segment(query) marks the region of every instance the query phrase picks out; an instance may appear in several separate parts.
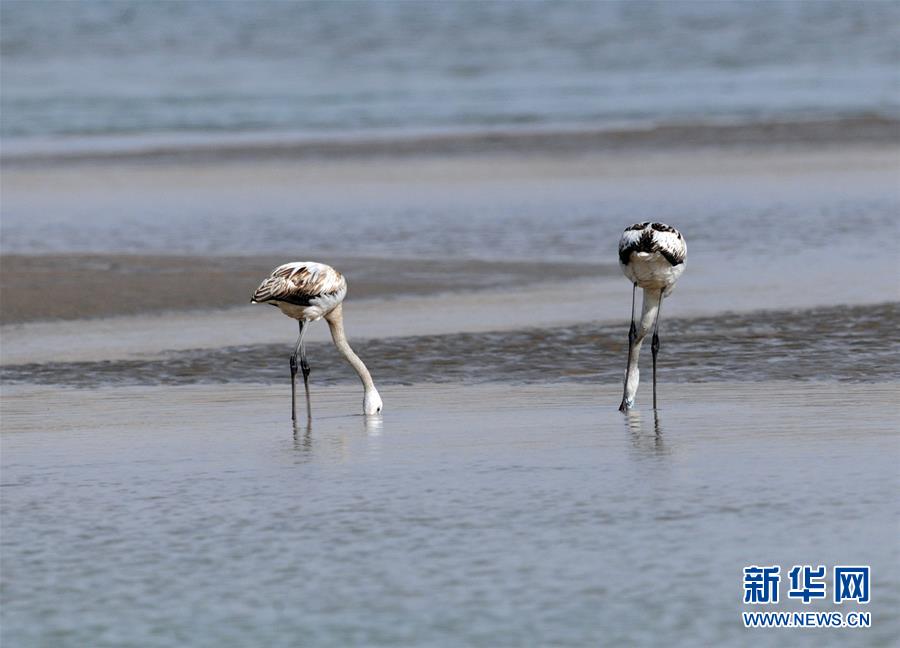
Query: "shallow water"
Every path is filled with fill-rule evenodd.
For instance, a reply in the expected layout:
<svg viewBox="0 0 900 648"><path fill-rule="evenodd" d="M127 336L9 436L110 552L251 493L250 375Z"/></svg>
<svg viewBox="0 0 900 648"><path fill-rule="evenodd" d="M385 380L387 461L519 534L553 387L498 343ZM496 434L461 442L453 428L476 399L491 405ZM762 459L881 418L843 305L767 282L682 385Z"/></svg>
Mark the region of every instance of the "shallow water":
<svg viewBox="0 0 900 648"><path fill-rule="evenodd" d="M796 380L871 382L900 379L900 345L894 332L900 311L898 302L869 306L840 306L792 311L758 311L740 314L728 313L710 317L665 319L661 325L660 380L664 382L695 382ZM588 323L543 329L534 328L480 333L461 333L360 340L352 343L380 384L457 382L544 382L568 381L613 383L621 379L627 348L627 320L619 324ZM26 363L0 367L3 383L27 383L90 387L104 386L250 382L286 383L288 358L294 340L286 338L283 344L274 344L172 351L151 359ZM355 380L355 375L329 342L308 345L313 386ZM643 350L644 380L649 377L650 348Z"/></svg>
<svg viewBox="0 0 900 648"><path fill-rule="evenodd" d="M377 420L355 415L361 397L355 386L319 390L313 427L292 433L279 390L251 385L99 389L91 391L14 386L3 388L3 635L5 644L70 646L423 645L445 646L650 644L715 645L756 642L762 645L820 645L823 640L849 645L888 646L900 631L900 556L896 539L898 472L897 383L857 385L773 383L674 386L657 421L647 410L624 417L614 410L619 390L580 385L391 387L383 390L388 410ZM741 569L748 564L849 563L873 566L872 628L864 630L750 631L741 625ZM809 609L830 610L828 603L813 603Z"/></svg>

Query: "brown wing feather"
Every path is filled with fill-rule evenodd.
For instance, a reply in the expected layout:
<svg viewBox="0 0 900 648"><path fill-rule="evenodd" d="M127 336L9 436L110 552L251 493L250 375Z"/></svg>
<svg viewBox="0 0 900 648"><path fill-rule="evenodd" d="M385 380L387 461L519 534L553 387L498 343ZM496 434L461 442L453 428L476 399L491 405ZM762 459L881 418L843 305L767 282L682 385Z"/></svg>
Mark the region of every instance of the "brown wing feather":
<svg viewBox="0 0 900 648"><path fill-rule="evenodd" d="M250 301L260 303L270 301L279 301L302 306L309 306L312 300L325 294L338 290L343 279L341 274L329 267L319 264L286 264L275 269L269 278L263 281L256 290Z"/></svg>

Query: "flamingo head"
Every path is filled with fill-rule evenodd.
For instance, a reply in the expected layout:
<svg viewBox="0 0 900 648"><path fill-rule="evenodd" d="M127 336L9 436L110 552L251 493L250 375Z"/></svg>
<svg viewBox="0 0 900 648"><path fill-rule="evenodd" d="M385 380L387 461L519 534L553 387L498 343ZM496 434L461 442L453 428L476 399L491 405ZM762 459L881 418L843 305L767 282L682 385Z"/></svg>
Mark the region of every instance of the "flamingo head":
<svg viewBox="0 0 900 648"><path fill-rule="evenodd" d="M364 413L367 415L374 415L380 413L383 407L383 402L377 390L374 387L370 390L366 391L364 398Z"/></svg>

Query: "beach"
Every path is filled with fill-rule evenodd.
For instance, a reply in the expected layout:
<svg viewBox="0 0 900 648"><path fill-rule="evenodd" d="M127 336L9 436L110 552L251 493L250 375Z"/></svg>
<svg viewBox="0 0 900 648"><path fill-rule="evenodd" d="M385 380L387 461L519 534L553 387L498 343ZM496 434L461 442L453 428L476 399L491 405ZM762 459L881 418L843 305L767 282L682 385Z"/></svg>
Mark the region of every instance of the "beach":
<svg viewBox="0 0 900 648"><path fill-rule="evenodd" d="M898 301L897 260L892 254L870 255L857 231L875 232L889 240L897 231L897 130L886 130L884 142L791 147L763 140L750 147L633 149L625 153L560 156L552 152L500 157L475 153L368 159L352 156L342 162L301 159L210 163L147 163L124 159L39 166L8 164L3 173L5 252L0 283L4 363L137 359L174 351L283 343L292 333L290 322L273 309L247 304L254 286L278 263L306 258L329 262L347 275L350 295L346 307L350 335L365 339L569 327L589 322L626 328L630 292L618 268L615 245L621 225L661 211L680 221L689 241L690 268L666 308L666 318L713 317L721 313L783 312L824 307L876 305ZM77 209L77 232L52 220ZM315 327L311 340L328 340L326 327ZM79 200L73 208L66 202L76 186ZM202 249L212 240L224 254ZM337 216L319 218L320 207ZM720 205L741 204L739 212Z"/></svg>
<svg viewBox="0 0 900 648"><path fill-rule="evenodd" d="M319 646L849 645L890 646L900 634L900 499L900 340L900 79L895 65L899 7L888 3L223 3L32 3L7 0L0 33L0 631L4 647ZM249 302L256 286L278 265L294 261L327 262L347 278L343 315L349 342L367 366L385 404L379 416L362 415L363 388L319 321L308 327L311 405L291 424L289 360L299 327L276 308ZM633 289L620 268L617 242L626 226L647 221L677 226L687 244L686 270L660 306L657 407L652 406L651 349L644 348L635 409L620 413ZM870 613L870 628L745 628L743 612ZM748 605L744 568L781 566L781 601ZM827 596L805 604L788 595L791 567L825 565ZM835 602L837 565L870 567L872 600Z"/></svg>

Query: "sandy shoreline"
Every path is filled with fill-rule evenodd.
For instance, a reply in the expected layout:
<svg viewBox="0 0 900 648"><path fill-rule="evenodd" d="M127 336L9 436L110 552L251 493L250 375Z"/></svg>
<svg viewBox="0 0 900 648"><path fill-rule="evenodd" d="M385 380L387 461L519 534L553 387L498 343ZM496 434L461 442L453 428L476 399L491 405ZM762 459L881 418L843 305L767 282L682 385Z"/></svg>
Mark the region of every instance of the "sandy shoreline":
<svg viewBox="0 0 900 648"><path fill-rule="evenodd" d="M12 324L0 327L0 361L4 364L114 360L157 357L170 351L275 344L288 345L296 334L296 325L272 308L249 306L205 312L164 313L85 320ZM620 279L583 280L565 285L547 284L535 288L375 300L360 300L345 307L345 319L351 339L377 339L421 335L448 335L542 327L551 328L586 322L619 323L625 328L630 297ZM727 289L720 293L723 305L732 307L728 312L749 312L764 308L808 308L833 304L828 291L812 280L802 301L795 298L793 291L786 289L778 299L742 299ZM716 304L703 302L708 292L701 289L688 293L682 300L673 299L667 313L672 317L709 316L723 311ZM330 340L326 325L313 326L308 336L311 343ZM861 293L854 304L881 303L885 297ZM460 313L478 313L478 317L460 317ZM850 288L854 279L846 280Z"/></svg>
<svg viewBox="0 0 900 648"><path fill-rule="evenodd" d="M825 141L789 147L770 141L766 146L723 148L693 146L676 150L665 149L605 151L588 148L578 153L559 154L539 149L526 155L512 151L488 154L432 155L422 158L407 157L326 159L296 159L230 160L215 157L199 160L172 160L151 164L125 164L115 159L101 160L87 164L31 165L3 164L2 185L8 206L25 199L53 206L77 192L81 199L95 200L98 194L115 199L134 198L136 190L174 191L214 189L225 196L252 189L258 198L273 190L286 188L316 197L319 191L371 185L394 189L399 185L410 191L433 184L484 187L500 181L527 181L582 178L610 179L663 178L750 176L756 178L782 178L787 174L830 173L895 170L900 162L900 144L895 137L883 137L873 141L837 143Z"/></svg>
<svg viewBox="0 0 900 648"><path fill-rule="evenodd" d="M591 276L523 285L508 277L506 286L465 291L399 295L381 292L378 282L369 283L370 297L354 296L345 304L345 319L351 339L378 339L422 335L447 335L538 328L562 327L587 322L626 324L630 297L628 286L616 267ZM179 311L167 310L112 317L11 323L0 326L0 362L7 365L40 362L69 362L158 357L168 351L290 343L296 331L295 324L272 307L246 304L237 307ZM869 266L855 265L823 282L819 262L821 254L815 251L770 263L764 268L751 264L724 274L716 260L695 260L666 306L667 318L706 317L724 313L751 313L755 311L809 309L834 305L866 305L900 301L900 291L893 277L894 259L872 260ZM327 326L320 325L310 329L309 342L329 341ZM156 279L159 299L166 300L172 280L163 275ZM562 264L561 270L583 274L582 266ZM103 271L91 274L96 281L105 282ZM222 299L231 299L233 294L226 289ZM257 280L248 273L245 280L251 284ZM250 290L236 293L242 300Z"/></svg>
<svg viewBox="0 0 900 648"><path fill-rule="evenodd" d="M400 159L310 162L302 160L221 164L214 161L131 166L112 163L46 168L4 167L2 177L4 228L3 254L0 258L0 324L220 308L243 305L246 296L274 265L305 256L332 263L350 278L352 298L435 294L563 282L580 278L617 276L614 254L584 258L584 263L553 262L543 258L519 261L376 258L349 253L325 253L306 247L288 255L168 254L164 250L107 252L103 246L118 244L116 238L87 244L98 252L74 253L86 245L80 241L72 248L24 255L8 245L17 220L26 226L31 214L47 222L28 234L29 238L53 231L65 215L75 224L95 212L128 213L137 201L165 201L159 209L182 210L200 220L207 211L234 205L252 214L280 208L283 202L313 201L324 209L336 203L343 209L365 209L368 203L408 205L407 196L437 196L458 191L483 196L488 204L497 186L513 192L520 186L568 187L567 182L596 180L620 187L621 197L646 192L647 183L689 193L692 187L724 187L718 200L729 200L729 192L749 186L766 193L791 181L814 192L846 182L881 192L900 169L900 149L889 141L879 145L867 144L791 149L690 150L556 156L546 150L540 155L494 157L481 155L438 157L425 161ZM68 245L50 238L26 245ZM692 267L702 248L692 244L690 256ZM78 195L78 214L72 213L72 195ZM102 226L111 231L118 226L112 221ZM358 197L347 203L347 193Z"/></svg>
<svg viewBox="0 0 900 648"><path fill-rule="evenodd" d="M667 123L635 127L601 128L586 126L565 127L493 128L412 133L396 132L324 137L306 135L257 133L176 138L156 137L59 139L55 144L49 142L8 146L0 159L6 165L22 166L121 162L154 163L181 163L277 160L346 160L350 159L490 155L580 155L597 152L654 151L678 149L789 146L836 146L900 142L900 121L874 115L859 115L841 118L747 122L743 123Z"/></svg>
<svg viewBox="0 0 900 648"><path fill-rule="evenodd" d="M288 343L297 327L273 309L246 305L249 292L276 264L301 257L332 262L349 277L350 287L346 315L350 339L447 334L564 326L586 322L626 322L631 291L615 265L615 241L621 226L619 219L576 263L545 260L474 261L463 258L407 259L354 255L355 243L343 243L341 254L330 254L312 245L283 245L296 253L248 256L206 254L170 256L155 250L131 254L103 253L104 245L133 245L128 224L119 220L138 200L150 206L136 222L155 231L193 235L215 249L217 228L285 212L285 204L314 204L314 211L355 213L363 241L368 234L365 210L376 204L380 218L394 218L388 230L403 233L403 214L393 217L393 205L421 211L434 201L465 194L467 200L449 212L450 218L469 218L468 209L516 199L520 192L539 200L543 192L556 192L547 204L585 208L582 226L597 230L580 191L603 182L598 214L614 202L649 193L658 200L700 192L702 200L724 205L751 205L751 216L776 236L757 249L738 256L733 249L718 250L703 230L689 233L689 267L665 311L668 317L706 316L721 313L886 303L900 300L896 257L885 253L858 264L859 239L822 236L811 244L790 246L791 237L823 234L817 214L829 214L853 190L853 214L869 212L868 200L881 200L871 222L888 232L885 216L898 198L896 182L900 151L892 143L790 148L695 149L621 154L496 156L481 155L312 162L308 160L141 165L89 164L47 168L3 168L4 253L17 221L21 245L67 246L41 254L4 254L0 261L1 359L4 364L154 357L171 350ZM518 235L516 220L457 226L443 221L437 237L462 230L493 238L477 249L491 251L495 240ZM796 214L767 215L753 200L763 194L767 208L782 199L811 213L809 232L795 230ZM92 255L71 252L94 242L71 239L81 221L92 225L85 236L112 233ZM725 234L742 233L743 213L718 222ZM537 213L551 225L535 231L535 241L556 235L550 211ZM272 237L293 227L289 216L277 222ZM309 341L327 341L326 327L314 327ZM208 216L224 209L236 215L222 224ZM782 245L781 253L769 253L769 245ZM57 235L63 221L74 228ZM652 212L624 215L635 220ZM455 242L462 252L470 239ZM778 219L787 219L782 237ZM832 218L836 232L844 224Z"/></svg>
<svg viewBox="0 0 900 648"><path fill-rule="evenodd" d="M591 277L439 294L384 295L346 300L345 320L351 340L422 335L439 335L567 326L583 322L616 323L626 326L631 295L627 283L616 270ZM0 363L17 364L36 362L68 362L157 357L169 351L268 344L289 344L296 332L296 325L274 308L248 304L234 308L181 311L159 311L136 315L62 321L24 322L0 326ZM808 309L838 304L861 305L900 301L900 291L893 277L895 265L893 258L873 259L869 266L857 264L823 282L820 265L821 253L815 251L761 266L751 264L724 274L716 260L695 260L666 306L667 317L713 316L720 313L750 313L754 311ZM310 329L309 342L329 341L328 328L321 324Z"/></svg>
<svg viewBox="0 0 900 648"><path fill-rule="evenodd" d="M809 310L768 311L689 318L669 318L664 322L659 370L664 398L671 383L807 381L872 382L900 379L900 347L892 342L893 324L900 315L900 303L850 307L834 306ZM571 383L618 384L622 378L622 361L626 351L625 322L601 323L595 321L572 325L476 333L472 332L353 340L354 348L364 360L379 386L418 383L474 385L495 383L522 384ZM120 359L36 362L0 365L0 379L5 384L40 384L93 389L111 386L258 383L287 386L287 358L291 348L286 331L284 341L265 344L186 349ZM314 388L341 383L357 384L358 378L329 342L318 342L307 345ZM649 372L649 357L644 356L644 370Z"/></svg>
<svg viewBox="0 0 900 648"><path fill-rule="evenodd" d="M0 256L0 325L37 321L87 319L115 316L133 316L156 312L219 310L246 305L253 290L274 267L289 260L282 256L186 256L95 254L9 255ZM346 258L317 257L318 261L330 263L348 278L352 299L435 294L449 292L488 290L500 286L522 287L532 284L618 274L616 264L539 263L402 259Z"/></svg>

